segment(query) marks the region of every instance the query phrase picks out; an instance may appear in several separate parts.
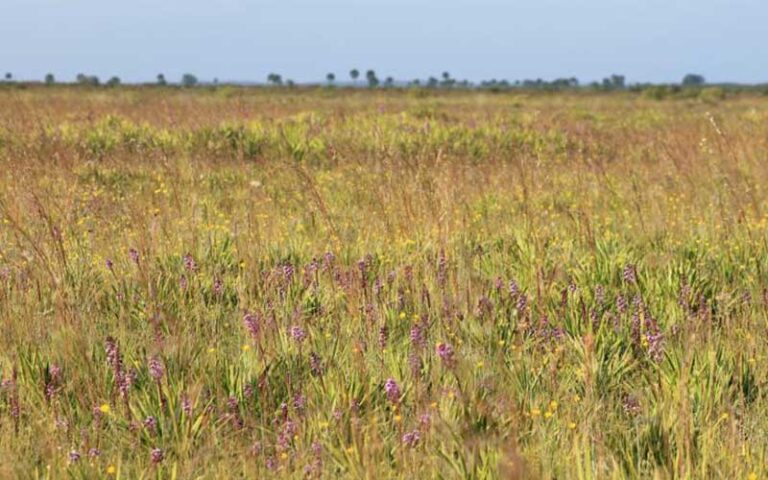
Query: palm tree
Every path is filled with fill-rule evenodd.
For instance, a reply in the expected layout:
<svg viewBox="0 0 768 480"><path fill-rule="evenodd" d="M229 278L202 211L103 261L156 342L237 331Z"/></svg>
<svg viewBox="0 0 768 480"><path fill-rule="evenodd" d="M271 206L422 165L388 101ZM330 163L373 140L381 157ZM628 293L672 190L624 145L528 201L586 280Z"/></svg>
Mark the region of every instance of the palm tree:
<svg viewBox="0 0 768 480"><path fill-rule="evenodd" d="M359 79L360 72L356 69L352 69L349 74L350 74L351 80L352 78L354 84L356 84L358 77Z"/></svg>
<svg viewBox="0 0 768 480"><path fill-rule="evenodd" d="M335 74L333 73L329 73L326 75L326 79L329 85L334 83L335 79Z"/></svg>

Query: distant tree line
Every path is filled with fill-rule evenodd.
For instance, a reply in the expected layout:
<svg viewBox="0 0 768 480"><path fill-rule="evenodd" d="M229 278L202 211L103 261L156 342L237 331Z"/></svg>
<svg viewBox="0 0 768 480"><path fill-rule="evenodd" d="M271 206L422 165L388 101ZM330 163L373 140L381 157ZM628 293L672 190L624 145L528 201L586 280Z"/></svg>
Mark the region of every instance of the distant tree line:
<svg viewBox="0 0 768 480"><path fill-rule="evenodd" d="M398 81L391 76L380 77L374 69L368 69L362 74L360 69L354 68L348 71L349 80L345 85L359 88L362 76L363 86L373 89L380 88L469 89L500 91L519 89L553 91L573 89L589 89L599 91L619 91L624 90L641 91L650 98L664 98L671 95L679 96L684 92L688 95L698 95L694 93L708 85L703 75L691 73L686 74L679 83L665 84L636 83L628 84L624 75L614 74L587 84L581 84L576 77L565 77L546 80L541 78L517 80L495 79L484 80L477 83L456 79L446 70L438 76L431 76L426 79L415 79L408 81ZM116 87L123 83L119 76L113 76L103 82L96 75L80 73L75 76L75 84L91 87ZM203 85L193 73L184 73L176 83L169 81L163 73L158 73L153 85L164 86L174 85L189 88ZM272 72L267 75L266 82L269 86L293 88L297 85L293 80L284 78L281 74ZM325 84L329 89L340 85L339 79L335 73L330 72L325 75ZM713 88L751 88L743 86L732 85L720 86L710 86L707 94L716 98ZM58 83L53 73L47 73L42 82L47 85L53 85ZM2 83L14 83L14 75L7 71L2 77ZM219 86L218 79L214 79L208 85ZM762 89L768 94L768 85L757 85Z"/></svg>

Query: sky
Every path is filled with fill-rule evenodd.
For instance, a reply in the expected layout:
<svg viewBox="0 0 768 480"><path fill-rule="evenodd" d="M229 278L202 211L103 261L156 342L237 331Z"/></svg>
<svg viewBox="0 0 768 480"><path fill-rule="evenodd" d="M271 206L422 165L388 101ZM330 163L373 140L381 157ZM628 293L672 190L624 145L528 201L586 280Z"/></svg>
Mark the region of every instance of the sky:
<svg viewBox="0 0 768 480"><path fill-rule="evenodd" d="M106 78L117 74L124 82L152 81L159 72L175 82L187 71L204 81L264 81L270 71L299 82L322 81L330 71L340 80L347 80L350 69L375 70L380 78L391 76L399 80L422 79L449 71L454 78L472 80L577 77L584 83L617 73L625 75L628 82L679 82L686 73L699 73L712 82L768 83L768 0L121 0L0 0L0 74L11 72L17 79L41 79L50 71L60 80L71 80L80 72Z"/></svg>

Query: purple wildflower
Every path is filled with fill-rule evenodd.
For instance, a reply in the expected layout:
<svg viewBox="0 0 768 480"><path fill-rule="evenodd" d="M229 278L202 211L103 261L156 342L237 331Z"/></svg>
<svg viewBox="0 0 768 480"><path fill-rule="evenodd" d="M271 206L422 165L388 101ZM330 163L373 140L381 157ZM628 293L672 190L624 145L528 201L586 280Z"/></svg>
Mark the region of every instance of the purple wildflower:
<svg viewBox="0 0 768 480"><path fill-rule="evenodd" d="M153 448L150 455L151 460L152 464L156 465L162 462L165 458L163 450L159 448Z"/></svg>
<svg viewBox="0 0 768 480"><path fill-rule="evenodd" d="M322 376L323 372L322 360L319 355L315 352L311 352L309 356L310 362L310 367L312 375L318 377Z"/></svg>
<svg viewBox="0 0 768 480"><path fill-rule="evenodd" d="M420 439L420 434L419 430L414 430L403 434L402 439L402 443L406 446L410 448L414 447L419 443Z"/></svg>
<svg viewBox="0 0 768 480"><path fill-rule="evenodd" d="M388 326L384 325L380 327L378 334L378 341L379 345L382 349L385 348L388 342L389 334Z"/></svg>
<svg viewBox="0 0 768 480"><path fill-rule="evenodd" d="M148 364L150 377L151 376L155 381L159 382L162 378L164 374L164 369L163 365L161 361L157 356L152 356L149 360Z"/></svg>
<svg viewBox="0 0 768 480"><path fill-rule="evenodd" d="M197 271L198 267L194 259L190 253L188 253L184 255L183 259L184 267L188 272L193 273Z"/></svg>
<svg viewBox="0 0 768 480"><path fill-rule="evenodd" d="M290 335L296 342L300 344L306 339L307 335L305 330L301 326L295 325L290 328Z"/></svg>
<svg viewBox="0 0 768 480"><path fill-rule="evenodd" d="M400 401L401 395L400 387L392 377L386 380L384 387L387 397L390 402L397 405Z"/></svg>
<svg viewBox="0 0 768 480"><path fill-rule="evenodd" d="M139 265L139 255L138 251L134 248L130 248L129 251L129 258L137 265Z"/></svg>
<svg viewBox="0 0 768 480"><path fill-rule="evenodd" d="M192 405L188 395L184 394L182 398L181 404L182 410L185 414L185 415L190 416L192 413Z"/></svg>
<svg viewBox="0 0 768 480"><path fill-rule="evenodd" d="M151 435L155 435L157 432L157 419L153 416L149 416L144 420L143 424L145 428Z"/></svg>
<svg viewBox="0 0 768 480"><path fill-rule="evenodd" d="M636 284L637 280L636 273L636 267L632 264L627 264L623 271L623 280L629 284Z"/></svg>
<svg viewBox="0 0 768 480"><path fill-rule="evenodd" d="M409 352L408 359L408 364L410 368L411 372L413 376L418 378L421 374L422 368L422 361L420 356L417 352L413 350Z"/></svg>
<svg viewBox="0 0 768 480"><path fill-rule="evenodd" d="M426 340L423 328L419 324L415 324L410 330L410 341L416 348L421 349L426 345Z"/></svg>
<svg viewBox="0 0 768 480"><path fill-rule="evenodd" d="M224 287L223 282L220 278L216 277L214 280L213 285L213 291L216 296L221 296L223 293Z"/></svg>
<svg viewBox="0 0 768 480"><path fill-rule="evenodd" d="M245 327L253 339L256 340L259 338L260 331L261 329L259 321L259 317L247 311L243 317L243 322Z"/></svg>
<svg viewBox="0 0 768 480"><path fill-rule="evenodd" d="M454 350L452 346L446 343L437 343L436 349L436 353L440 358L444 365L448 368L453 368L456 363L455 354Z"/></svg>

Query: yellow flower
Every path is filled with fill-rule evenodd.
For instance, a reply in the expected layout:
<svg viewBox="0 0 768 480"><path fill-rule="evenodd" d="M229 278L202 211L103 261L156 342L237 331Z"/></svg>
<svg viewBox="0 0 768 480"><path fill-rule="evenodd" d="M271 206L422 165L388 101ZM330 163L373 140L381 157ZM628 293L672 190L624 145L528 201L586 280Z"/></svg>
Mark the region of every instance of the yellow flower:
<svg viewBox="0 0 768 480"><path fill-rule="evenodd" d="M107 414L110 412L110 408L109 404L106 404L106 403L99 406L99 409L102 413Z"/></svg>
<svg viewBox="0 0 768 480"><path fill-rule="evenodd" d="M571 422L568 424L568 428L572 430L574 430L576 428L577 424L575 422Z"/></svg>
<svg viewBox="0 0 768 480"><path fill-rule="evenodd" d="M533 408L530 412L531 416L535 418L537 417L541 414L541 410L537 408Z"/></svg>
<svg viewBox="0 0 768 480"><path fill-rule="evenodd" d="M396 423L400 423L402 420L402 416L400 415L395 415L394 418L394 420Z"/></svg>
<svg viewBox="0 0 768 480"><path fill-rule="evenodd" d="M211 347L207 349L208 353L212 353L216 352L216 348L212 347Z"/></svg>
<svg viewBox="0 0 768 480"><path fill-rule="evenodd" d="M115 466L113 465L109 465L106 469L106 473L109 475L113 475L115 474L117 470Z"/></svg>
<svg viewBox="0 0 768 480"><path fill-rule="evenodd" d="M250 345L244 344L241 348L243 352L246 352L251 349Z"/></svg>
<svg viewBox="0 0 768 480"><path fill-rule="evenodd" d="M399 317L400 319L404 319L406 317L406 313L404 312L400 312Z"/></svg>
<svg viewBox="0 0 768 480"><path fill-rule="evenodd" d="M756 480L758 479L758 475L754 472L752 472L747 476L748 480Z"/></svg>

